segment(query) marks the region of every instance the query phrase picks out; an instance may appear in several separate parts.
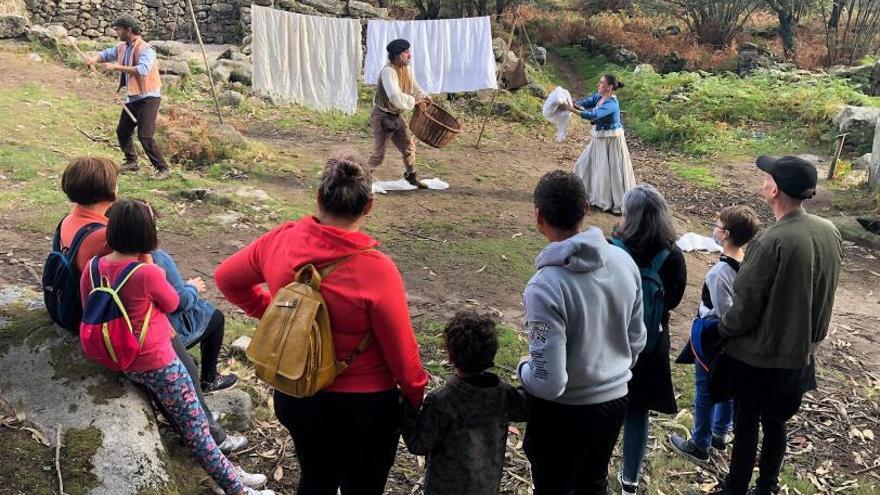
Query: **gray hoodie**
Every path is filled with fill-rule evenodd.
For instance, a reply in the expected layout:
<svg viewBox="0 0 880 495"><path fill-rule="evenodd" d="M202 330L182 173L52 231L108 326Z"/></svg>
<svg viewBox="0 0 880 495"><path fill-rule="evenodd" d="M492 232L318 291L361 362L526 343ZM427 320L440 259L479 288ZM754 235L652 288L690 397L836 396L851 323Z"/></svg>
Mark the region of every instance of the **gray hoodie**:
<svg viewBox="0 0 880 495"><path fill-rule="evenodd" d="M534 396L559 403L574 405L598 404L627 396L627 384L632 375L630 371L647 340L643 319L641 280L637 266L625 251L607 242L600 229L592 227L564 241L549 243L536 258L537 271L526 286L524 296L530 353L518 366L518 376L525 389Z"/></svg>

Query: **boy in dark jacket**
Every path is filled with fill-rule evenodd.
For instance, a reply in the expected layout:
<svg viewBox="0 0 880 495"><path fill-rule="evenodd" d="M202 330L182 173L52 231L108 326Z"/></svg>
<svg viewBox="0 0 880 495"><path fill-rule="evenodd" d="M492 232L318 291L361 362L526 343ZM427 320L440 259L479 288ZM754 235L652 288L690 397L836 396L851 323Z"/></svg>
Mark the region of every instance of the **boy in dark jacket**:
<svg viewBox="0 0 880 495"><path fill-rule="evenodd" d="M498 345L495 324L490 317L470 311L459 311L445 327L444 338L449 360L455 367L454 374L443 387L429 394L418 413L407 404L403 425L403 436L410 453L427 456L427 470L425 478L425 495L456 493L462 495L495 495L499 492L509 423L527 421L528 401L525 393L500 380L498 376L486 370L492 367Z"/></svg>

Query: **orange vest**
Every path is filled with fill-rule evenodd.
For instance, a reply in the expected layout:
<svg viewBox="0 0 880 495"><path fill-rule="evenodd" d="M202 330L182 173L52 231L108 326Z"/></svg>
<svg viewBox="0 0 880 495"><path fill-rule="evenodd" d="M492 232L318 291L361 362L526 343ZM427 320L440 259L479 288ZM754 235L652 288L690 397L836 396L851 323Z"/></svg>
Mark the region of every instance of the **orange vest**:
<svg viewBox="0 0 880 495"><path fill-rule="evenodd" d="M158 59L152 66L147 76L136 75L134 76L128 75L127 80L127 89L129 97L151 92L160 91L161 87L161 81L158 68ZM141 52L150 46L141 38L138 38L134 43L132 50L131 62L128 66L136 66ZM122 42L117 45L117 63L121 65L125 65L124 58L125 60L126 43Z"/></svg>

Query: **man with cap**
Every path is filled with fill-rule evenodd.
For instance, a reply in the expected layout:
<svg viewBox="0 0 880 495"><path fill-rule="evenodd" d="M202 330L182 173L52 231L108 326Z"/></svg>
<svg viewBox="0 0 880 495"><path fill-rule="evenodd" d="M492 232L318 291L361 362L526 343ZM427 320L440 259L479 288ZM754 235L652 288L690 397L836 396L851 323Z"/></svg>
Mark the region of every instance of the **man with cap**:
<svg viewBox="0 0 880 495"><path fill-rule="evenodd" d="M98 64L105 71L120 72L119 89L125 87L127 91L126 105L138 122L133 121L125 110L121 113L116 132L120 146L125 156L125 161L122 166L122 172L132 172L138 169L138 156L133 140L133 134L136 127L138 132L138 137L150 161L156 170L156 179L163 179L170 176L170 170L154 137L156 120L161 100L161 84L155 50L142 39L140 26L137 20L129 14L123 14L112 23L121 43L102 52L97 56L86 60L87 65Z"/></svg>
<svg viewBox="0 0 880 495"><path fill-rule="evenodd" d="M812 164L798 157L788 156L777 158L762 156L757 159L757 167L764 172L762 196L778 220L749 243L734 285L733 305L721 320L718 331L727 341L718 371L736 405L733 449L730 466L722 491L726 495L764 495L779 492L778 480L787 443L786 422L799 410L803 393L816 388L814 354L827 333L842 260L842 241L839 231L828 220L805 212L802 202L814 196L817 185L817 171ZM759 423L764 430L757 486L748 490L756 458Z"/></svg>
<svg viewBox="0 0 880 495"><path fill-rule="evenodd" d="M417 103L430 98L419 85L414 76L410 63L411 55L409 41L402 39L396 39L387 45L389 63L384 66L380 72L373 108L370 119L374 140L373 150L368 161L371 170L379 166L383 161L389 136L402 155L405 168L404 178L411 184L423 189L428 187L418 179L414 169L415 163L415 142L407 123L402 117L402 113L413 109Z"/></svg>

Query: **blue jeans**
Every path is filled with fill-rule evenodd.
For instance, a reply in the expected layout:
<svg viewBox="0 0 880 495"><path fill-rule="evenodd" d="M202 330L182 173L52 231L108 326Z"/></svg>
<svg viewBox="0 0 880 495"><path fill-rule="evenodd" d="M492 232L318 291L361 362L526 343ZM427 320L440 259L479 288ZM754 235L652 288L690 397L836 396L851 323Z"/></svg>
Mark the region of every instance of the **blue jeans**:
<svg viewBox="0 0 880 495"><path fill-rule="evenodd" d="M697 363L695 367L694 408L694 418L692 434L692 440L696 447L702 450L707 450L711 443L712 435L723 436L731 430L733 423L733 400L712 404L709 389L709 374Z"/></svg>
<svg viewBox="0 0 880 495"><path fill-rule="evenodd" d="M628 408L624 422L623 433L623 451L622 474L623 481L628 483L637 484L639 480L639 476L647 445L649 426L649 411L646 409Z"/></svg>

